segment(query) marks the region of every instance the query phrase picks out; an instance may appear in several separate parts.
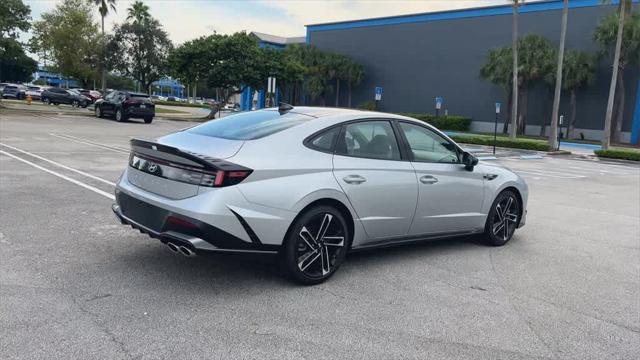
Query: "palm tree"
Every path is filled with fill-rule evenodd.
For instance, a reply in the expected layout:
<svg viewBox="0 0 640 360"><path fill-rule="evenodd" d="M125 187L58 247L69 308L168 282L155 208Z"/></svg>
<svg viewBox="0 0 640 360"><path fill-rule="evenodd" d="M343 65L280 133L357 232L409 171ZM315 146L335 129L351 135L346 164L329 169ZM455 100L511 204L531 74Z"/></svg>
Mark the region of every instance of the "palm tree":
<svg viewBox="0 0 640 360"><path fill-rule="evenodd" d="M558 126L557 119L559 110L562 80L564 51L567 27L568 13L568 0L563 1L562 23L561 27L560 42L558 54L558 60L556 72L556 77L554 95L553 107L551 121L551 125L549 137L549 144L551 149L556 149L558 146Z"/></svg>
<svg viewBox="0 0 640 360"><path fill-rule="evenodd" d="M523 0L512 0L513 2L512 36L512 63L513 61L512 70L512 98L511 121L511 125L509 129L509 138L516 138L517 128L516 126L518 114L518 7Z"/></svg>
<svg viewBox="0 0 640 360"><path fill-rule="evenodd" d="M628 7L631 11L631 0L621 0L619 4L619 16L618 21L616 42L614 54L612 73L605 117L604 129L602 143L602 148L605 150L609 148L611 140L612 121L614 101L619 69L622 44L623 30L625 18L625 13Z"/></svg>
<svg viewBox="0 0 640 360"><path fill-rule="evenodd" d="M362 81L364 77L364 69L362 65L354 61L350 61L347 67L346 77L348 94L348 107L351 108L352 106L352 87L359 85Z"/></svg>
<svg viewBox="0 0 640 360"><path fill-rule="evenodd" d="M128 14L127 16L127 20L133 20L133 22L139 24L143 23L150 18L149 7L141 1L137 1L132 4L132 6L127 9Z"/></svg>
<svg viewBox="0 0 640 360"><path fill-rule="evenodd" d="M115 4L117 0L86 0L98 7L98 10L101 16L102 36L103 47L102 62L101 66L102 70L101 78L102 92L105 93L106 91L106 77L105 58L106 54L105 47L105 17L109 14L110 9L115 12L116 10Z"/></svg>
<svg viewBox="0 0 640 360"><path fill-rule="evenodd" d="M563 77L562 82L563 90L568 91L570 95L570 104L571 110L567 135L567 139L573 137L573 132L575 127L576 117L576 100L577 90L591 83L595 77L595 69L596 69L594 56L588 53L572 50L565 55L563 66Z"/></svg>

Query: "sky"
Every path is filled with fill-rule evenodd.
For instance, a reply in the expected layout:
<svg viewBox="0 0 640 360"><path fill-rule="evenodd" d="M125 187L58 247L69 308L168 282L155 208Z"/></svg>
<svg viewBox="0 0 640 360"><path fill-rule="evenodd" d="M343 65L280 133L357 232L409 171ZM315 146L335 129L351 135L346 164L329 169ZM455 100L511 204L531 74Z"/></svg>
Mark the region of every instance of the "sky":
<svg viewBox="0 0 640 360"><path fill-rule="evenodd" d="M309 24L426 12L504 4L510 0L269 0L142 0L149 6L152 16L158 19L168 33L172 41L177 45L194 38L215 32L225 34L244 30L248 32L253 31L288 37L305 35L305 25ZM133 0L116 0L117 10L115 14L109 14L105 20L105 29L111 29L114 23L120 23L125 20L128 7L132 4ZM31 7L33 20L38 20L41 14L54 8L61 0L23 0ZM99 15L96 9L95 15L98 22Z"/></svg>

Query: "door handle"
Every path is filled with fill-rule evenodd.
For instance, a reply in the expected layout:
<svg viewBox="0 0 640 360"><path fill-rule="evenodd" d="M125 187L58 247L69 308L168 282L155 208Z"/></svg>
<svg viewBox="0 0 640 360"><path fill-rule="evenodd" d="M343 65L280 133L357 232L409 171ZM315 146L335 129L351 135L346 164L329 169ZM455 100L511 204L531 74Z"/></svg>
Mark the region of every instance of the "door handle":
<svg viewBox="0 0 640 360"><path fill-rule="evenodd" d="M429 175L425 175L419 178L420 182L424 184L434 184L438 182L438 180L436 177Z"/></svg>
<svg viewBox="0 0 640 360"><path fill-rule="evenodd" d="M367 181L366 180L364 177L363 177L359 175L349 175L343 178L343 179L346 183L351 184L360 184Z"/></svg>

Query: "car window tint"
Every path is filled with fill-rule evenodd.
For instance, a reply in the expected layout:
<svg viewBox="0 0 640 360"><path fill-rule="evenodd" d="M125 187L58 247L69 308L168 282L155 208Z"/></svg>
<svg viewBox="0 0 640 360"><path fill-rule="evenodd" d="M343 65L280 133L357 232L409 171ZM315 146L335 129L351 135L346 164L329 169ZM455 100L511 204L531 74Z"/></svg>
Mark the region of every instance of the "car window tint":
<svg viewBox="0 0 640 360"><path fill-rule="evenodd" d="M367 158L391 160L400 160L400 155L398 145L390 123L387 121L368 121L349 124L345 127L344 136L339 140L338 153L344 155Z"/></svg>
<svg viewBox="0 0 640 360"><path fill-rule="evenodd" d="M307 115L290 112L282 115L277 111L253 111L227 116L221 119L213 120L187 130L189 132L207 136L236 140L251 140L261 138L303 123L314 118Z"/></svg>
<svg viewBox="0 0 640 360"><path fill-rule="evenodd" d="M459 162L458 153L454 144L438 134L424 127L407 123L401 122L400 127L406 138L414 159L416 161L455 163Z"/></svg>
<svg viewBox="0 0 640 360"><path fill-rule="evenodd" d="M333 145L337 136L338 136L340 131L340 127L335 127L323 132L312 139L309 143L312 147L322 151L333 151Z"/></svg>

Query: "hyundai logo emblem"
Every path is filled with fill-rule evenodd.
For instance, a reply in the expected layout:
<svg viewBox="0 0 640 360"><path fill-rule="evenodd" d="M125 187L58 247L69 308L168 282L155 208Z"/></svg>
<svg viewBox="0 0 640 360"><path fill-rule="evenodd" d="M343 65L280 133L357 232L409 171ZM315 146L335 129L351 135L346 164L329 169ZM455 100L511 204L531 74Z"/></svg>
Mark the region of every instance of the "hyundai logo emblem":
<svg viewBox="0 0 640 360"><path fill-rule="evenodd" d="M154 163L150 163L152 164L148 165L148 168L147 168L149 172L153 173L154 172L158 169L158 165Z"/></svg>

